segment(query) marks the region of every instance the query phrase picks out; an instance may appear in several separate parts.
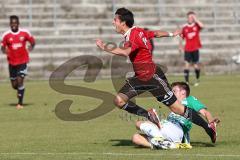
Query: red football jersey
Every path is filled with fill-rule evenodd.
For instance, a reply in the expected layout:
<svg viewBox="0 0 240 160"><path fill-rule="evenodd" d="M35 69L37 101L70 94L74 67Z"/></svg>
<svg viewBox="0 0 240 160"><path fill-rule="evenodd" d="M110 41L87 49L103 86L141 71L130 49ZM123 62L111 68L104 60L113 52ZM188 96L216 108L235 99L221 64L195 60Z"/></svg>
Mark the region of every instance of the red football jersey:
<svg viewBox="0 0 240 160"><path fill-rule="evenodd" d="M152 59L152 52L151 54L152 47L150 41L154 36L154 32L152 31L147 31L141 28L135 27L130 28L124 35L126 41L125 43L125 47L130 46L131 48L131 52L129 56L130 59L133 65L134 72L138 79L143 80L141 81L146 81L152 78L153 74L155 73L156 67Z"/></svg>
<svg viewBox="0 0 240 160"><path fill-rule="evenodd" d="M184 26L182 30L182 36L185 40L185 51L191 52L192 51L198 50L202 45L201 46L200 38L199 34L201 29L200 26L196 23L194 23L190 25L188 24L184 25Z"/></svg>
<svg viewBox="0 0 240 160"><path fill-rule="evenodd" d="M33 37L28 30L19 28L18 32L12 32L11 30L7 31L3 34L2 39L1 46L6 47L7 51L7 57L9 64L13 65L17 65L22 64L29 62L29 57L28 52L26 48L26 43L27 41L31 43L31 44L35 43L35 41Z"/></svg>

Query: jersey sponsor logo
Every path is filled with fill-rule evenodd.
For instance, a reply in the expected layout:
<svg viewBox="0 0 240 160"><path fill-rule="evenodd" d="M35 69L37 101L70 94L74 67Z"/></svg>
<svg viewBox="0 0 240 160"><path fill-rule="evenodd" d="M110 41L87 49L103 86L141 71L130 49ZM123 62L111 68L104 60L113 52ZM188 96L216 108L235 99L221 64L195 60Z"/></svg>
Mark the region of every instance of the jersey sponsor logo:
<svg viewBox="0 0 240 160"><path fill-rule="evenodd" d="M14 43L12 46L13 49L16 50L19 48L21 48L23 46L22 43Z"/></svg>
<svg viewBox="0 0 240 160"><path fill-rule="evenodd" d="M189 40L190 39L194 39L192 38L196 36L196 32L191 32L187 34Z"/></svg>
<svg viewBox="0 0 240 160"><path fill-rule="evenodd" d="M10 39L9 37L9 41L13 41L13 40L12 36Z"/></svg>

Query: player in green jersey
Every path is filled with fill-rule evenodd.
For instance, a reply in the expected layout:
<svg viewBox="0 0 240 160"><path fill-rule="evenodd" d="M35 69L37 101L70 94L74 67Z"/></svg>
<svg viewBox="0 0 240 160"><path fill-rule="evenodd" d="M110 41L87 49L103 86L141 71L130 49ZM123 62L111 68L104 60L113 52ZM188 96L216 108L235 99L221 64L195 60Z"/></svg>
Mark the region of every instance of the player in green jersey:
<svg viewBox="0 0 240 160"><path fill-rule="evenodd" d="M203 123L198 126L200 126L205 129L206 132L210 137L213 143L215 143L217 134L216 131L216 125L221 121L217 118L213 118L213 117L209 111L208 111L206 106L199 101L196 97L190 95L190 88L188 84L184 82L173 82L171 86L174 93L179 101L184 105L196 111L202 115L204 117L205 117L208 123ZM185 124L189 124L190 125L185 125L183 126L188 126L191 127L187 129L191 129L192 124L189 120L184 118L185 120ZM171 116L179 117L183 118L182 116L177 116L173 113L171 113L169 117L170 120L171 118ZM210 133L213 129L215 132L214 136L211 135L214 135ZM182 120L178 121L181 122L181 121ZM185 127L182 128L185 129Z"/></svg>
<svg viewBox="0 0 240 160"><path fill-rule="evenodd" d="M189 132L192 127L192 122L185 118L172 112L168 116L166 120L161 120L161 128L159 129L150 122L146 121L138 121L136 124L137 129L141 130L145 134L134 134L132 140L135 144L147 147L153 147L165 149L170 148L191 148L190 143ZM194 97L189 95L190 93L190 89L188 85L184 82L176 82L172 84L172 89L178 100L184 105L198 112L207 119L208 123L203 124L199 125L204 128L207 133L211 138L212 142L215 143L216 139L216 124L220 122L217 118L214 119L211 114L207 109L205 105L201 103L198 99ZM213 130L215 131L214 137L210 136L209 132ZM185 142L183 146L181 142Z"/></svg>

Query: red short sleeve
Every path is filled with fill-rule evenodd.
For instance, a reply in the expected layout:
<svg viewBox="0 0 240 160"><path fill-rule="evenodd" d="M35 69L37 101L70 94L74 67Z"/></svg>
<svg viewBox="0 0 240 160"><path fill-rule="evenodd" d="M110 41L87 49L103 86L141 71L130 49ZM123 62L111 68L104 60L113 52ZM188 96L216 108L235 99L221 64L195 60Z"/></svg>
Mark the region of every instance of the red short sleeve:
<svg viewBox="0 0 240 160"><path fill-rule="evenodd" d="M26 37L28 41L32 44L35 43L35 39L34 38L30 33L26 32Z"/></svg>
<svg viewBox="0 0 240 160"><path fill-rule="evenodd" d="M147 39L151 39L154 38L155 34L155 32L153 31L145 30L144 33Z"/></svg>

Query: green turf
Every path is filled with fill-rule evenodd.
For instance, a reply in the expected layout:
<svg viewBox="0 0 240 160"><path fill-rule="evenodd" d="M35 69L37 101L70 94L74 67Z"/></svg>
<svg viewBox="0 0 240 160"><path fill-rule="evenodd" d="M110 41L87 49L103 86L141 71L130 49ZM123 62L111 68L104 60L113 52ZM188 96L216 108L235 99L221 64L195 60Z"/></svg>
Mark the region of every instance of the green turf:
<svg viewBox="0 0 240 160"><path fill-rule="evenodd" d="M116 109L98 118L88 121L83 122L79 121L63 121L56 117L55 112L55 105L62 100L67 99L74 100L70 110L75 114L85 112L94 108L102 101L92 98L88 98L81 96L60 94L49 87L48 81L26 81L26 89L25 108L22 110L15 110L16 95L15 91L10 88L9 82L1 82L0 87L1 96L0 97L0 159L7 160L67 160L65 159L73 160L77 159L90 160L100 159L105 160L127 160L138 159L138 160L169 159L240 159L240 137L239 114L240 108L239 104L240 75L229 75L227 76L202 76L200 87L192 87L192 94L199 98L202 102L206 104L211 112L220 117L222 121L218 129L218 141L216 145L212 145L208 137L201 128L194 126L191 133L191 137L193 149L189 150L174 150L168 151L144 149L136 147L131 143L130 138L136 131L134 127L134 122L138 117L127 114L123 111ZM84 83L80 80L75 80L66 83L76 85L81 85L113 93L114 95L115 91L110 80L100 80L94 83ZM147 107L158 107L159 103L153 98L138 98L137 103ZM167 107L160 105L160 110L165 116L168 112ZM170 81L178 80L182 80L182 77L170 77Z"/></svg>

